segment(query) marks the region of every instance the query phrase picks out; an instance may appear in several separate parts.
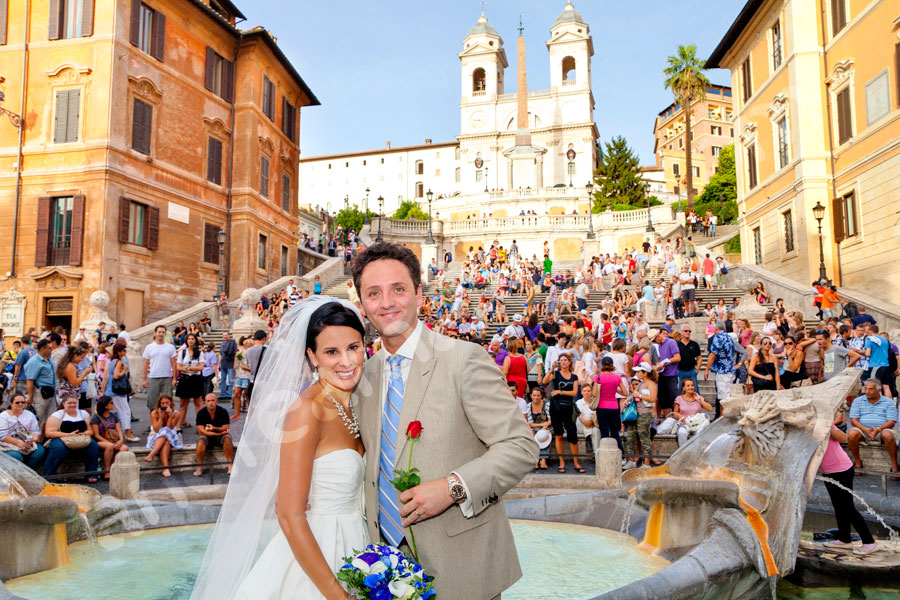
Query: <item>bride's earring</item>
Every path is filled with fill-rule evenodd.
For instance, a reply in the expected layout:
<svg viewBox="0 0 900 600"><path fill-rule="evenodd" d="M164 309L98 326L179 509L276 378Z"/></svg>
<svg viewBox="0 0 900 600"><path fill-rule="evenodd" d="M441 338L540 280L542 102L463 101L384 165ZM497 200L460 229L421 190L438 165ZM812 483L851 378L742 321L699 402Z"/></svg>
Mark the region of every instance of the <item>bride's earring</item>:
<svg viewBox="0 0 900 600"><path fill-rule="evenodd" d="M318 368L314 368L314 370L312 374L313 383L317 383L319 379L319 373Z"/></svg>

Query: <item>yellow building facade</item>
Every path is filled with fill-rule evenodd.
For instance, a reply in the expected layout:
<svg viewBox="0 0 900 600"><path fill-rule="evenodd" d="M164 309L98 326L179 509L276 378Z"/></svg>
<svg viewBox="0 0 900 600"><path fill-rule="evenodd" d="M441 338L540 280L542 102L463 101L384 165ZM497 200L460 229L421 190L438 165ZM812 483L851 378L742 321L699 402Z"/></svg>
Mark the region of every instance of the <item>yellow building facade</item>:
<svg viewBox="0 0 900 600"><path fill-rule="evenodd" d="M900 289L900 160L900 4L895 0L749 0L706 64L731 70L735 107L735 147L742 260L804 283L820 277L819 233L814 207L824 207L821 225L826 275L841 286L857 289L895 303Z"/></svg>
<svg viewBox="0 0 900 600"><path fill-rule="evenodd" d="M219 231L224 232L223 286L232 296L296 271L299 108L319 103L269 34L260 27L241 32L234 24L244 15L228 0L2 0L6 11L0 22L0 89L5 97L0 107L23 117L21 132L10 119L0 125L0 294L14 287L25 303L24 318L11 327L61 326L69 332L90 316L89 296L99 289L110 295L109 315L131 329L215 296L220 275Z"/></svg>
<svg viewBox="0 0 900 600"><path fill-rule="evenodd" d="M709 180L716 172L720 151L731 143L734 135L733 128L732 90L726 86L710 85L706 90L705 98L694 101L691 105L692 160L694 196L702 192ZM654 130L656 166L663 168L666 191L687 198L685 149L686 139L685 112L681 106L673 103L660 112L655 120Z"/></svg>

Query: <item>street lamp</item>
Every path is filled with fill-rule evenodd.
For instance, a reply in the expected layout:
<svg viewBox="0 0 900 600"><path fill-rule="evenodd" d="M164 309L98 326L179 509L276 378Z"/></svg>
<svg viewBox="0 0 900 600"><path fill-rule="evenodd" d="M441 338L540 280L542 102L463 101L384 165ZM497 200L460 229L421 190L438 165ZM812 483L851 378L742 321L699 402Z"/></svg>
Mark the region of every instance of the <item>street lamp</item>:
<svg viewBox="0 0 900 600"><path fill-rule="evenodd" d="M344 204L344 208L345 210L349 208L349 195L345 195Z"/></svg>
<svg viewBox="0 0 900 600"><path fill-rule="evenodd" d="M822 221L825 215L826 208L818 201L812 209L814 217L818 223L818 231L820 254L819 279L823 281L828 281L824 261L824 255L822 231Z"/></svg>
<svg viewBox="0 0 900 600"><path fill-rule="evenodd" d="M587 235L587 239L595 239L595 234L593 229L592 220L592 212L593 196L592 198L593 182L589 180L586 186L588 198L588 221L589 227Z"/></svg>
<svg viewBox="0 0 900 600"><path fill-rule="evenodd" d="M219 252L219 268L217 292L217 299L220 298L223 292L223 277L224 255L224 248L226 240L226 235L225 231L220 229L217 234L217 240Z"/></svg>
<svg viewBox="0 0 900 600"><path fill-rule="evenodd" d="M429 189L426 194L428 205L428 212L429 216L428 223L428 230L426 240L426 244L434 244L434 240L432 230L431 212L432 208L433 192Z"/></svg>
<svg viewBox="0 0 900 600"><path fill-rule="evenodd" d="M651 234L656 233L652 223L651 212L651 208L649 200L649 190L650 186L649 182L644 184L645 190L645 195L647 196L647 200L648 220L648 224L646 230L646 232Z"/></svg>
<svg viewBox="0 0 900 600"><path fill-rule="evenodd" d="M379 205L379 224L378 233L376 238L376 242L383 242L382 230L383 210L383 206L384 200L383 196L379 196L377 200Z"/></svg>
<svg viewBox="0 0 900 600"><path fill-rule="evenodd" d="M487 166L486 165L484 169L485 171L485 178L484 176L485 183L485 187L484 192L488 192L488 170L489 170Z"/></svg>
<svg viewBox="0 0 900 600"><path fill-rule="evenodd" d="M365 191L364 208L365 214L364 221L365 225L369 225L369 213L368 204L370 189L367 187Z"/></svg>

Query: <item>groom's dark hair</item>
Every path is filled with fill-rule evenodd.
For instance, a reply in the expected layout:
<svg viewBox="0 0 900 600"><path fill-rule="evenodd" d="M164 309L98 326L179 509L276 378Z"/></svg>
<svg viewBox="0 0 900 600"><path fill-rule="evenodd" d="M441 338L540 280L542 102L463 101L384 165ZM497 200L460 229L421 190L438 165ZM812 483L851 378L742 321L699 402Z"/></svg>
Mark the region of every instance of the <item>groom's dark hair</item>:
<svg viewBox="0 0 900 600"><path fill-rule="evenodd" d="M396 260L405 265L408 270L416 291L421 287L421 274L419 260L409 248L386 242L378 242L358 253L352 264L351 268L354 285L361 294L360 282L361 276L366 266L375 261L386 259Z"/></svg>

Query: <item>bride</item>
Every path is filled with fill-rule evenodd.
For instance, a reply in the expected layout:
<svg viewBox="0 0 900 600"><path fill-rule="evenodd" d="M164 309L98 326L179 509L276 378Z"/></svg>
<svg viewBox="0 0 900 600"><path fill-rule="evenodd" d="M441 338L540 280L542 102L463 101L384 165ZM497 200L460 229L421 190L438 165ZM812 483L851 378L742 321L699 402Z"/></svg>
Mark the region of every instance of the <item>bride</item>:
<svg viewBox="0 0 900 600"><path fill-rule="evenodd" d="M349 302L324 296L312 296L286 312L266 352L254 389L254 397L240 443L227 493L191 599L277 600L290 598L344 600L349 597L334 574L343 564L343 558L368 545L363 506L364 450L349 397L361 378L365 356L363 323L357 309Z"/></svg>

